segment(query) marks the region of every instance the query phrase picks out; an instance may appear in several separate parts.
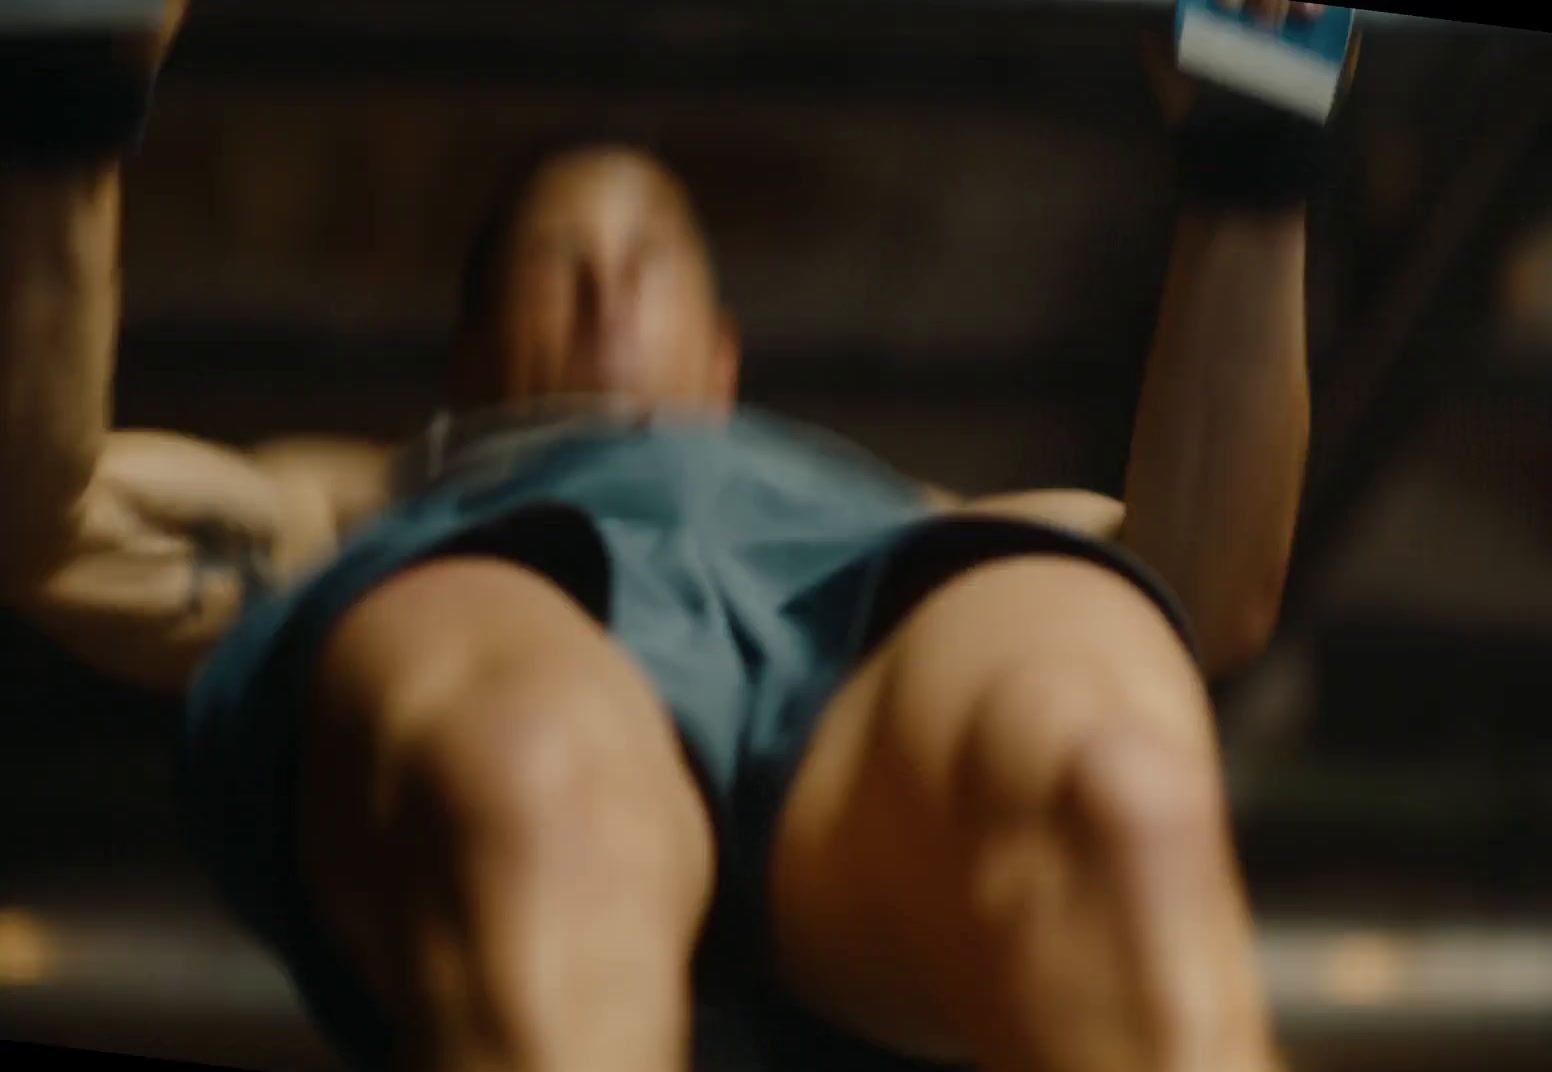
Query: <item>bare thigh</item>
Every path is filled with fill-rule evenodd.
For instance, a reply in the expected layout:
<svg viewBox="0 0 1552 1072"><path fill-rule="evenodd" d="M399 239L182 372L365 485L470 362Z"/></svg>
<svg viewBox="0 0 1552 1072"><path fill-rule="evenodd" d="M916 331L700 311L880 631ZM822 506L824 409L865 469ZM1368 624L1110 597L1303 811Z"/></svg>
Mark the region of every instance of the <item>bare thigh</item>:
<svg viewBox="0 0 1552 1072"><path fill-rule="evenodd" d="M1089 742L1116 730L1140 737L1207 770L1213 767L1216 748L1206 691L1186 648L1159 609L1131 583L1109 570L1077 560L1031 557L999 561L969 571L924 600L848 681L825 714L781 814L772 859L773 925L785 975L801 1000L840 1025L897 1048L932 1056L963 1057L968 1043L954 995L975 995L983 987L972 908L975 859L1004 815L1060 827L1065 821L1063 780ZM1134 791L1147 796L1145 771Z"/></svg>
<svg viewBox="0 0 1552 1072"><path fill-rule="evenodd" d="M416 908L437 897L469 899L466 890L429 890L437 872L451 872L477 843L496 841L511 848L512 875L522 883L535 868L547 872L545 911L621 897L620 883L630 883L628 903L647 938L673 943L688 956L710 895L714 859L710 824L671 723L645 676L594 620L547 578L516 565L491 558L437 560L390 579L355 605L334 628L321 661L303 755L301 854L303 871L325 921L354 958L378 997L395 1014L429 1002L425 949L416 950ZM448 913L475 926L484 908L460 901Z"/></svg>

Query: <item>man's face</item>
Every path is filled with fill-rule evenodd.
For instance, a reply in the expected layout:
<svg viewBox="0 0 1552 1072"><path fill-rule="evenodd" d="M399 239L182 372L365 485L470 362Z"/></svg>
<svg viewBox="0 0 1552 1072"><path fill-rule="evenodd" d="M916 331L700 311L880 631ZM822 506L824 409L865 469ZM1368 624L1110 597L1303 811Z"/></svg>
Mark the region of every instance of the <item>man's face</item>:
<svg viewBox="0 0 1552 1072"><path fill-rule="evenodd" d="M738 352L732 325L719 306L710 260L683 187L661 164L632 150L601 148L573 152L552 159L538 172L517 214L507 253L509 264L486 337L483 360L494 362L500 396L513 402L566 392L620 397L658 407L726 411L736 392Z"/></svg>

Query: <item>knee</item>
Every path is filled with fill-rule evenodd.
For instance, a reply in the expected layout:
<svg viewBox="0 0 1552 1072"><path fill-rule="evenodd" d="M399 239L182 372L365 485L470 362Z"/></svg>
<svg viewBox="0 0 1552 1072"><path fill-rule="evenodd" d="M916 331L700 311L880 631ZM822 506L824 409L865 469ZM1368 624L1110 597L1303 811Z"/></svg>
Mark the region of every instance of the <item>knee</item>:
<svg viewBox="0 0 1552 1072"><path fill-rule="evenodd" d="M1201 811L1217 776L1215 737L1207 695L1169 666L1159 668L1109 659L1089 665L1060 668L1012 665L991 677L981 692L962 742L954 788L962 818L974 827L1056 819L1109 835L1144 823L1167 824Z"/></svg>
<svg viewBox="0 0 1552 1072"><path fill-rule="evenodd" d="M1000 925L1033 921L1034 915L1050 908L1046 901L1053 875L1064 874L1074 881L1098 883L1128 904L1145 905L1183 891L1200 889L1202 877L1217 873L1229 860L1229 832L1217 766L1212 754L1149 730L1128 726L1097 726L1037 774L1038 764L1024 762L1025 775L1018 775L1016 757L1006 753L986 762L997 767L996 786L973 789L974 806L962 813L962 837L976 917Z"/></svg>
<svg viewBox="0 0 1552 1072"><path fill-rule="evenodd" d="M1118 674L1108 678L1053 677L1012 670L985 692L956 771L956 829L976 871L1037 881L1052 850L1070 862L1101 867L1117 881L1170 884L1173 876L1185 880L1227 844L1227 821L1209 707L1192 692Z"/></svg>
<svg viewBox="0 0 1552 1072"><path fill-rule="evenodd" d="M1200 857L1200 850L1219 841L1227 830L1219 770L1212 754L1145 730L1126 727L1097 730L1073 751L1060 786L1057 810L1067 824L1069 838L1124 862L1139 863L1145 860L1182 861Z"/></svg>
<svg viewBox="0 0 1552 1072"><path fill-rule="evenodd" d="M681 787L652 750L632 746L640 737L628 720L651 718L656 712L631 710L611 689L580 675L529 675L517 680L497 676L463 683L434 701L440 710L424 719L426 730L406 744L393 789L390 824L435 852L476 857L520 874L528 882L577 871L571 865L585 858L589 874L630 880L634 889L652 875L682 872L695 850Z"/></svg>

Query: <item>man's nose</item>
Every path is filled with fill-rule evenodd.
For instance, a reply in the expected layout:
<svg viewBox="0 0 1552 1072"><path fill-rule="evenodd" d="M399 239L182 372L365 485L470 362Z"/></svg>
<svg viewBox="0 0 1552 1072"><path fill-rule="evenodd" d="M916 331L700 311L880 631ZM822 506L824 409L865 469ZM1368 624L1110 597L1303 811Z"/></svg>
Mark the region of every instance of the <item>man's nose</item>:
<svg viewBox="0 0 1552 1072"><path fill-rule="evenodd" d="M639 288L639 259L628 251L611 254L605 250L584 252L578 260L575 270L576 306L578 319L584 324L602 332L627 316Z"/></svg>

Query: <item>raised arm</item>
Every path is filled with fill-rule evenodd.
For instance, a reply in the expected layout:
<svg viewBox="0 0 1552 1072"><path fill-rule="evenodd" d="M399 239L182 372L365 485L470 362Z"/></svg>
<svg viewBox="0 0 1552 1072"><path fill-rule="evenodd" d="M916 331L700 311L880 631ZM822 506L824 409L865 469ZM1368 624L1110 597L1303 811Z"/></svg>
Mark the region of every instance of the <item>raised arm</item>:
<svg viewBox="0 0 1552 1072"><path fill-rule="evenodd" d="M186 676L201 647L236 603L235 592L213 592L201 601L193 589L196 549L180 514L234 514L226 505L208 502L209 510L177 509L178 489L185 507L201 502L199 490L220 488L244 508L237 516L264 541L278 513L263 482L235 457L170 437L110 435L112 378L119 309L118 253L120 181L117 161L62 166L9 166L0 171L0 499L7 522L0 530L0 592L6 601L98 668L147 684L171 686Z"/></svg>
<svg viewBox="0 0 1552 1072"><path fill-rule="evenodd" d="M1156 62L1153 70L1165 107L1179 132L1185 198L1137 412L1125 487L1121 539L1164 575L1194 618L1209 673L1232 671L1262 651L1278 620L1302 491L1310 421L1306 325L1306 196L1320 176L1325 133L1319 125L1187 80L1168 63ZM1263 13L1277 18L1278 3L1260 3ZM1321 5L1294 5L1317 13Z"/></svg>
<svg viewBox="0 0 1552 1072"><path fill-rule="evenodd" d="M120 185L117 162L45 171L11 167L0 171L0 499L8 516L0 538L4 574L13 578L46 568L78 521L84 495L103 452L110 421L110 393L119 302L118 255Z"/></svg>
<svg viewBox="0 0 1552 1072"><path fill-rule="evenodd" d="M1179 597L1197 633L1204 673L1211 679L1232 672L1263 651L1275 627L1297 519L1309 425L1309 400L1305 367L1304 264L1305 242L1302 210L1271 213L1186 213L1179 222L1153 348L1149 358L1133 430L1123 502L1090 491L1055 489L1016 492L960 504L940 493L933 500L946 508L1032 518L1123 543L1162 576Z"/></svg>
<svg viewBox="0 0 1552 1072"><path fill-rule="evenodd" d="M179 688L240 604L244 585L259 576L286 573L330 545L333 519L320 482L302 479L303 458L326 454L322 446L268 449L254 457L168 433L111 431L111 397L119 303L119 165L113 161L80 165L0 168L0 514L0 596L79 657L106 672L154 687Z"/></svg>
<svg viewBox="0 0 1552 1072"><path fill-rule="evenodd" d="M1261 651L1276 625L1301 494L1309 421L1304 300L1305 228L1302 210L1267 213L1189 213L1180 220L1155 340L1144 377L1128 464L1120 538L1170 583L1192 616L1209 674L1229 672Z"/></svg>
<svg viewBox="0 0 1552 1072"><path fill-rule="evenodd" d="M1179 596L1196 629L1205 673L1211 678L1234 671L1264 650L1278 619L1302 491L1310 421L1305 302L1306 234L1303 191L1317 175L1318 129L1221 93L1206 94L1157 55L1154 67L1166 112L1182 135L1186 205L1178 221L1153 343L1146 365L1121 502L1088 492L1038 491L984 500L971 506L1063 523L1124 544L1157 571Z"/></svg>
<svg viewBox="0 0 1552 1072"><path fill-rule="evenodd" d="M380 489L387 455L377 447L334 441L288 442L245 453L167 433L111 430L111 397L119 306L120 164L112 151L95 158L43 159L30 150L0 163L0 516L0 596L85 662L143 685L178 689L240 606L245 587L260 579L291 575L333 547L339 529L367 510ZM163 37L130 42L118 53L157 62L183 7L175 2Z"/></svg>
<svg viewBox="0 0 1552 1072"><path fill-rule="evenodd" d="M102 33L0 38L0 63L5 69L8 100L0 101L0 391L0 497L11 520L0 537L0 570L7 579L31 576L57 556L82 516L84 497L105 448L111 421L111 387L120 304L119 263L121 188L120 141L134 130L141 102L183 17L184 3L171 0L162 31L125 32L107 48Z"/></svg>

